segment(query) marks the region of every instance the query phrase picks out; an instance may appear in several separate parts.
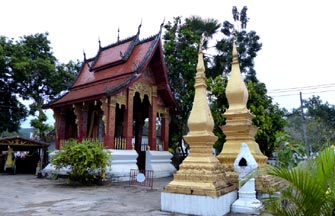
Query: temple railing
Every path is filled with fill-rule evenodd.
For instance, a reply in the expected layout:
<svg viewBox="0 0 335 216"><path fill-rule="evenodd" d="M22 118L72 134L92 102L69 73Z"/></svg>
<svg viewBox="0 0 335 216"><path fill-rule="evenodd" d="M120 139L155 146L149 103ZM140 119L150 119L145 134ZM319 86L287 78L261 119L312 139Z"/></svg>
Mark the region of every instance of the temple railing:
<svg viewBox="0 0 335 216"><path fill-rule="evenodd" d="M125 150L126 150L126 139L122 137L116 137L114 140L114 149ZM86 138L82 140L85 141L90 141L100 143L98 144L102 147L104 147L104 144L103 139L93 138ZM150 145L149 147L148 143L142 143L141 146L141 151L145 151L150 150ZM68 143L74 139L63 139L61 140L60 141L60 148ZM163 151L164 149L164 143L160 143L156 145L156 151ZM133 147L134 149L134 145L133 143Z"/></svg>
<svg viewBox="0 0 335 216"><path fill-rule="evenodd" d="M104 147L104 144L102 139L96 138L86 138L82 140L85 141L100 143L98 144L102 147Z"/></svg>
<svg viewBox="0 0 335 216"><path fill-rule="evenodd" d="M126 148L126 139L121 137L116 137L114 140L114 148L117 149L125 150Z"/></svg>
<svg viewBox="0 0 335 216"><path fill-rule="evenodd" d="M151 150L150 149L150 148L148 144L149 143L142 143L141 146L141 151Z"/></svg>
<svg viewBox="0 0 335 216"><path fill-rule="evenodd" d="M164 144L162 143L158 143L156 146L156 150L159 151L163 151L164 149Z"/></svg>
<svg viewBox="0 0 335 216"><path fill-rule="evenodd" d="M69 142L73 140L74 139L61 139L59 143L59 149L60 149L65 145L69 143Z"/></svg>
<svg viewBox="0 0 335 216"><path fill-rule="evenodd" d="M102 139L94 138L86 138L84 139L83 140L83 141L87 141L99 143L99 144L102 148L104 146L103 141ZM61 139L60 142L60 150L62 147L63 146L67 144L71 142L70 141L74 140L72 139Z"/></svg>

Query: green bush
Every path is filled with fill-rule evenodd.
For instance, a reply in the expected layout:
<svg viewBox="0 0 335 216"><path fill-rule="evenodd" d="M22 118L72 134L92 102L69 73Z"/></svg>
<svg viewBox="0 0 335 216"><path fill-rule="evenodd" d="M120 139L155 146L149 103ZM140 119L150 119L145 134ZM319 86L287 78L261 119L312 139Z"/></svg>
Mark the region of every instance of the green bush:
<svg viewBox="0 0 335 216"><path fill-rule="evenodd" d="M56 169L66 168L70 169L68 178L71 182L75 182L80 183L86 185L97 184L101 184L105 177L106 166L110 164L110 153L102 148L99 142L95 141L84 141L78 144L76 140L71 140L63 145L60 151L59 151L54 155L50 158L51 165L55 165Z"/></svg>

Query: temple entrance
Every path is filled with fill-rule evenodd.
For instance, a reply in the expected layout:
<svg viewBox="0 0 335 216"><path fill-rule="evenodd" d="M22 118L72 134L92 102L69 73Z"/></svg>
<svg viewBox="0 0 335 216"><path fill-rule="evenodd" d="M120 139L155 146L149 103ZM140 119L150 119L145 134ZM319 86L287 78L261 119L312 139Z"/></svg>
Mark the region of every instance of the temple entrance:
<svg viewBox="0 0 335 216"><path fill-rule="evenodd" d="M77 131L78 132L76 120L76 116L73 109L72 108L68 108L68 109L63 111L61 115L64 115L64 128L65 126L64 135L64 139L76 139L78 135Z"/></svg>
<svg viewBox="0 0 335 216"><path fill-rule="evenodd" d="M133 126L135 138L134 143L134 147L138 154L137 163L138 169L141 170L145 170L145 166L146 152L148 144L148 142L144 142L143 135L143 130L145 126L145 119L148 118L149 109L150 103L147 95L144 96L142 101L139 93L137 92L136 91L134 98L133 115L134 117Z"/></svg>
<svg viewBox="0 0 335 216"><path fill-rule="evenodd" d="M125 109L125 105L116 104L116 108L115 121L115 138L122 138L123 134L123 127L124 117Z"/></svg>
<svg viewBox="0 0 335 216"><path fill-rule="evenodd" d="M114 144L114 148L117 149L126 149L126 141L124 137L125 133L124 129L125 123L124 124L125 109L125 105L121 105L117 103L116 105L115 112L115 131Z"/></svg>

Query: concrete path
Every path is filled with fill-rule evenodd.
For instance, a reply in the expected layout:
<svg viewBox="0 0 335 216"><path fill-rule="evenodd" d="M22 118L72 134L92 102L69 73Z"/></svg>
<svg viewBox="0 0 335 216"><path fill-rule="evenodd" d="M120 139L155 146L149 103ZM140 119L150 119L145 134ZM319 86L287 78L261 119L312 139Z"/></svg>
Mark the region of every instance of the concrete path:
<svg viewBox="0 0 335 216"><path fill-rule="evenodd" d="M67 185L64 179L57 180L39 179L32 175L0 175L0 216L52 216L56 215L69 216L114 216L123 215L127 216L152 215L177 215L160 211L160 194L163 188L173 178L168 178L154 179L152 191L149 187L133 186L129 186L128 182L118 183L109 183L102 186L84 187L75 187Z"/></svg>
<svg viewBox="0 0 335 216"><path fill-rule="evenodd" d="M83 187L75 187L67 185L65 179L54 180L46 179L40 179L33 175L8 175L0 174L0 216L59 216L57 215L68 216L150 216L172 215L171 216L183 215L160 211L160 195L164 186L168 184L172 179L172 177L154 179L152 191L149 187L133 186L129 186L128 182L116 183L107 183L103 186Z"/></svg>

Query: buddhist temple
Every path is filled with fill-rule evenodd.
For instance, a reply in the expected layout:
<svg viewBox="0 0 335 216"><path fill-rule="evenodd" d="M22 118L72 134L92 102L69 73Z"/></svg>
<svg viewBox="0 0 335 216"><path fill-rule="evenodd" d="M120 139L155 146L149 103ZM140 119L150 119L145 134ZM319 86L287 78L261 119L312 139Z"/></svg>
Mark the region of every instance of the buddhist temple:
<svg viewBox="0 0 335 216"><path fill-rule="evenodd" d="M51 108L54 112L56 136L55 146L58 150L65 141L75 137L79 142L85 139L99 140L104 147L112 151L112 164L116 164L120 160L130 161L135 160L136 166L127 167L125 173L129 173L129 167L145 170L149 168L154 169L146 159L150 153L150 158L162 157L169 160L171 156L161 152L167 152L169 143L169 123L171 115L177 114L178 107L172 95L167 78L167 73L163 56L161 38L162 24L158 34L145 39L139 39L141 24L134 36L116 42L103 48L99 42L99 48L95 57L87 59L85 53L81 71L67 93L57 100L45 105L44 108ZM147 131L145 140L143 130ZM114 167L114 171L121 170ZM126 157L132 154L131 159ZM151 154L159 154L155 156Z"/></svg>

